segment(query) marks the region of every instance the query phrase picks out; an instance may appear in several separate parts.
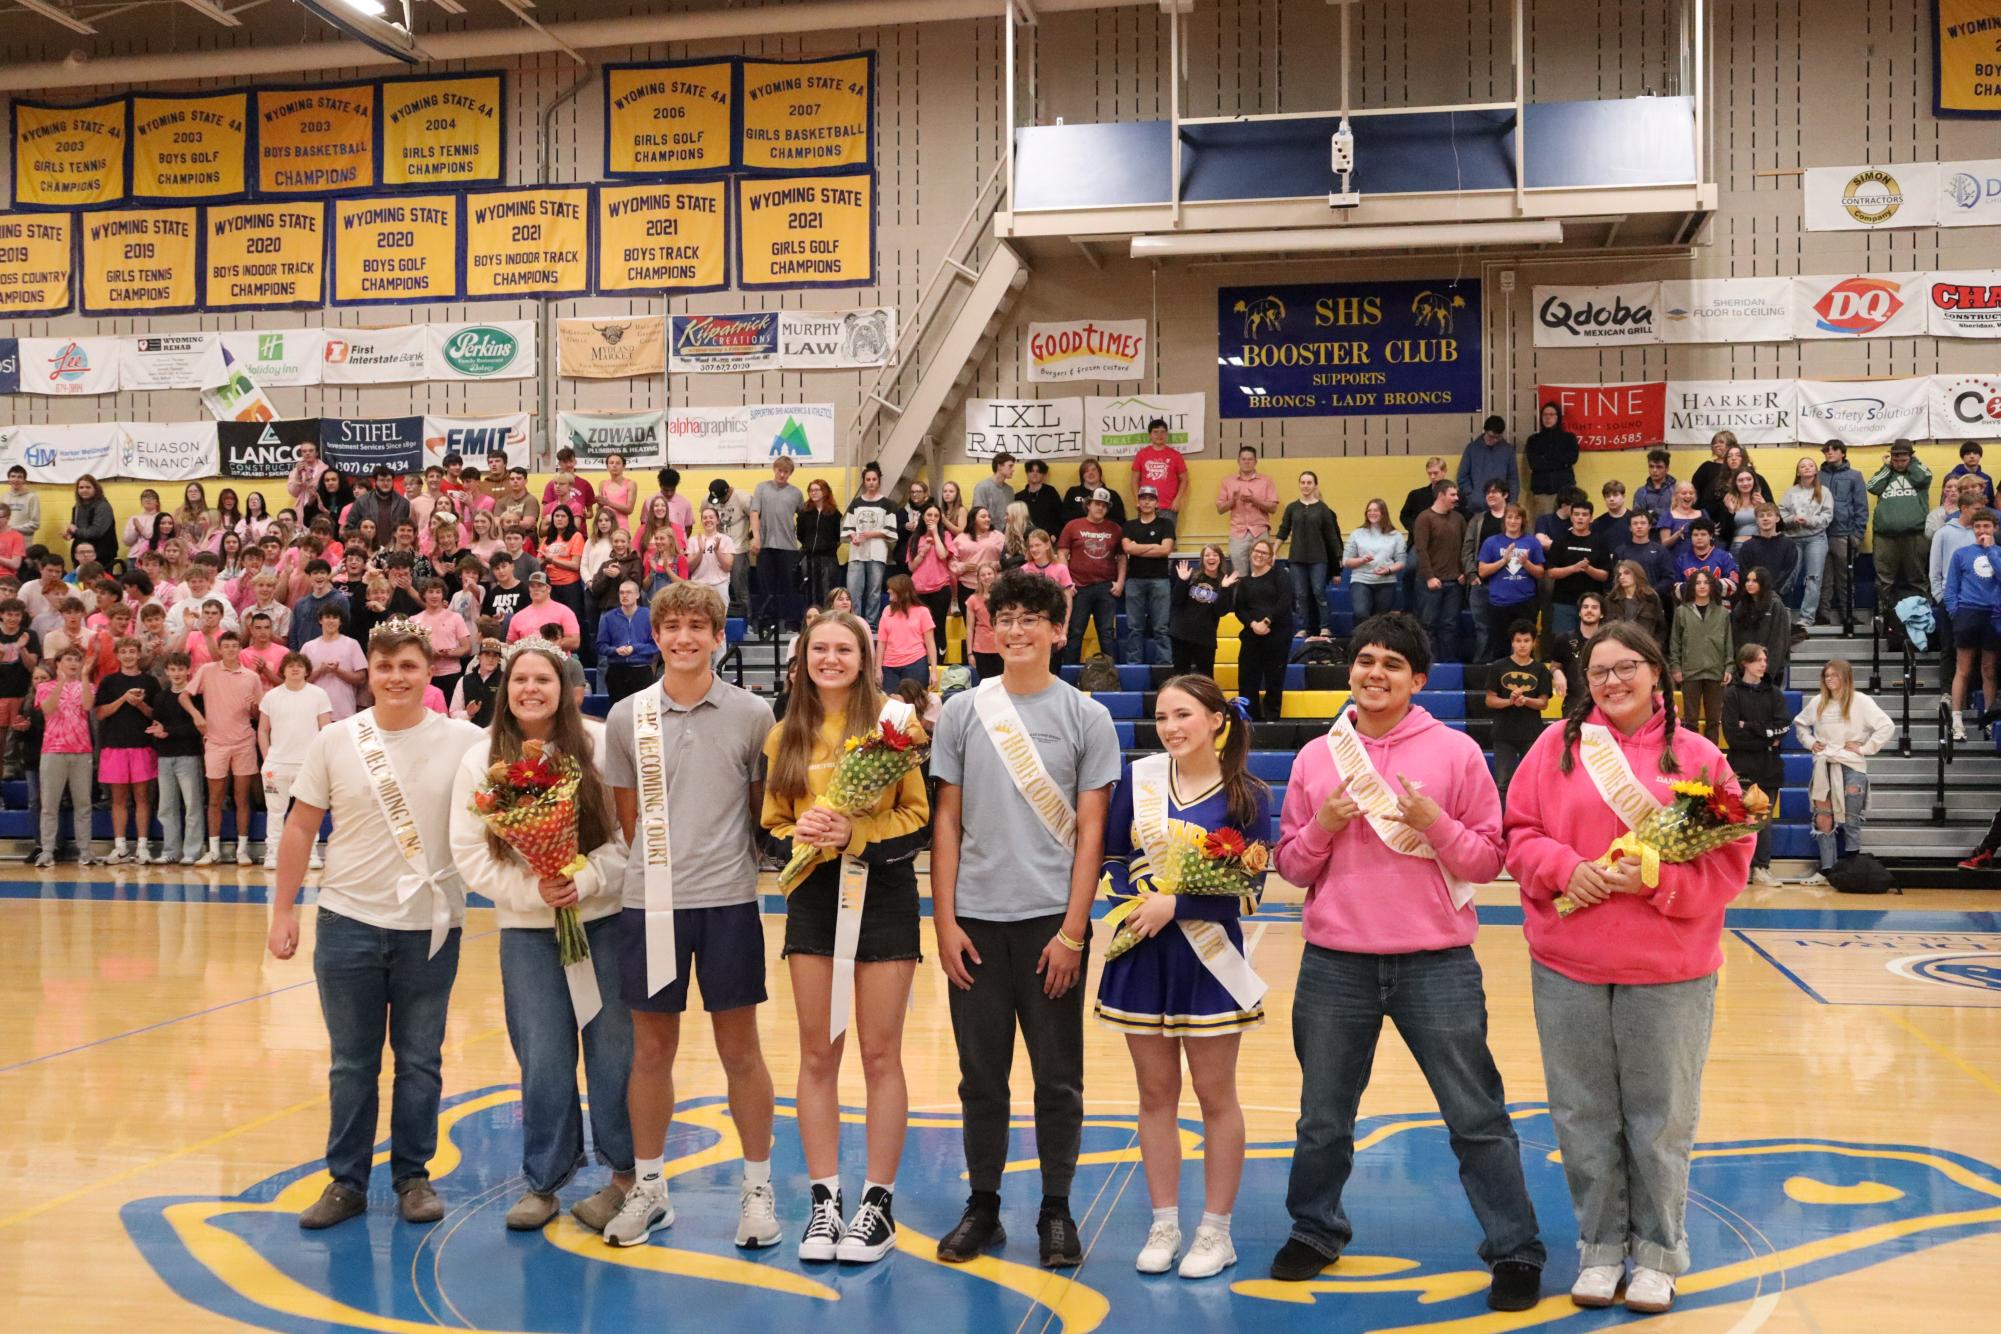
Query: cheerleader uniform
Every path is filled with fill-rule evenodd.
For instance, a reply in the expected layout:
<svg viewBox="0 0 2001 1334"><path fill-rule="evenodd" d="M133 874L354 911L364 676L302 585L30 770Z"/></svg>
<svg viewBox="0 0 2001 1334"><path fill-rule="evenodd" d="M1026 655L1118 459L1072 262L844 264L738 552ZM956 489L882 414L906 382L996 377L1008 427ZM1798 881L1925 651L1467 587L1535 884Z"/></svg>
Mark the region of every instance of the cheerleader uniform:
<svg viewBox="0 0 2001 1334"><path fill-rule="evenodd" d="M1173 923L1104 965L1095 1015L1107 1026L1125 1033L1188 1038L1244 1032L1265 1022L1262 1000L1245 1009L1205 966L1184 933ZM1106 832L1104 888L1114 904L1135 899L1142 889L1152 889L1152 869L1134 823L1133 777L1130 763L1113 796ZM1206 833L1230 826L1250 841L1262 840L1270 828L1269 794L1260 791L1256 817L1247 831L1228 819L1226 792L1220 783L1184 801L1172 780L1165 785L1168 828L1185 825ZM1176 922L1202 920L1219 923L1238 954L1244 951L1239 916L1257 909L1265 878L1259 874L1248 896L1175 895Z"/></svg>

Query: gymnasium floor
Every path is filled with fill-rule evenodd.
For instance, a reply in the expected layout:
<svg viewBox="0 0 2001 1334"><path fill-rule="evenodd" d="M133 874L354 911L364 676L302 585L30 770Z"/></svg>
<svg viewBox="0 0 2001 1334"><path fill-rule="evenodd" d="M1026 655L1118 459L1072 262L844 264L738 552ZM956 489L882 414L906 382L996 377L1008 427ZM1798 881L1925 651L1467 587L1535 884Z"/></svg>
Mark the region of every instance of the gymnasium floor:
<svg viewBox="0 0 2001 1334"><path fill-rule="evenodd" d="M1133 1133L1133 1081L1121 1040L1090 1027L1085 1152L1073 1200L1089 1251L1083 1268L1061 1278L1034 1268L1035 1156L1026 1120L1016 1134L1021 1183L1006 1190L1007 1249L961 1270L935 1264L931 1241L955 1220L964 1195L943 978L929 962L919 973L905 1050L915 1114L897 1201L905 1248L869 1269L799 1265L792 1244L803 1214L803 1170L787 1110L795 1046L776 915L767 915L773 995L762 1029L781 1100L775 1171L787 1242L755 1256L733 1250L736 1153L704 1024L690 1024L680 1071L684 1110L668 1149L679 1220L648 1247L614 1252L564 1218L539 1235L506 1234L500 1218L519 1188L516 1071L504 1032L492 912L471 911L446 1046L446 1111L435 1175L450 1213L435 1229L396 1223L380 1172L369 1219L308 1236L292 1217L323 1185L324 1041L306 947L288 964L266 957L262 873L226 871L0 877L0 1283L14 1330L410 1329L766 1331L806 1319L817 1329L1079 1334L1095 1329L1421 1330L1595 1329L1628 1317L1571 1308L1573 1222L1545 1113L1516 900L1507 885L1480 893L1493 1043L1518 1115L1528 1174L1552 1257L1543 1306L1517 1317L1486 1312L1474 1229L1430 1095L1396 1036L1385 1034L1348 1204L1358 1236L1340 1265L1314 1284L1279 1287L1262 1275L1286 1228L1283 1194L1298 1082L1289 1039L1290 984L1300 951L1297 902L1271 902L1253 927L1255 965L1272 984L1269 1025L1246 1038L1240 1078L1253 1143L1234 1229L1241 1262L1216 1280L1140 1279L1130 1263L1148 1218ZM1689 1214L1696 1265L1662 1330L1881 1331L1991 1325L2001 1288L2001 897L1941 891L1862 900L1791 888L1746 896L1732 917ZM1189 1095L1183 1226L1200 1210L1200 1125ZM851 1196L860 1176L858 1113L845 1154ZM852 1054L844 1091L858 1109L862 1088ZM567 1194L599 1184L595 1166Z"/></svg>

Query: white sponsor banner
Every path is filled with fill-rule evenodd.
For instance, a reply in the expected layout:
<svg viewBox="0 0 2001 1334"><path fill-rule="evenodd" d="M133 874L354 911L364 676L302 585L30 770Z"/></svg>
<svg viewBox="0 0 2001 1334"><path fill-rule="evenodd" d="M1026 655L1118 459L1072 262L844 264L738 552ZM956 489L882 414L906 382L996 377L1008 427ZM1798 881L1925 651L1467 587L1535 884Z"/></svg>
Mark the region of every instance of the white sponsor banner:
<svg viewBox="0 0 2001 1334"><path fill-rule="evenodd" d="M124 431L117 422L70 425L31 425L0 427L0 466L24 465L31 483L71 485L86 473L102 479L116 474Z"/></svg>
<svg viewBox="0 0 2001 1334"><path fill-rule="evenodd" d="M1938 212L1940 227L2001 226L2001 158L1981 160L1940 163Z"/></svg>
<svg viewBox="0 0 2001 1334"><path fill-rule="evenodd" d="M835 405L816 404L749 405L746 410L750 464L765 464L780 456L790 457L800 464L828 464L834 462L836 454Z"/></svg>
<svg viewBox="0 0 2001 1334"><path fill-rule="evenodd" d="M1793 326L1795 338L1826 339L1922 336L1926 329L1926 274L1890 273L1863 275L1806 275L1793 278Z"/></svg>
<svg viewBox="0 0 2001 1334"><path fill-rule="evenodd" d="M750 417L747 409L739 407L683 407L669 409L666 418L666 462L677 467L696 465L741 466L752 461L750 441Z"/></svg>
<svg viewBox="0 0 2001 1334"><path fill-rule="evenodd" d="M601 471L606 457L614 453L622 455L630 467L636 469L657 468L662 462L664 412L599 413L566 412L559 414L558 444L575 450L580 471Z"/></svg>
<svg viewBox="0 0 2001 1334"><path fill-rule="evenodd" d="M323 331L325 336L322 351L322 381L326 384L368 384L420 381L427 378L429 342L424 325L367 329L330 328Z"/></svg>
<svg viewBox="0 0 2001 1334"><path fill-rule="evenodd" d="M1874 166L1866 165L1808 168L1804 175L1803 201L1805 229L1809 231L1872 230L1929 227L1939 224L1939 164L1933 163Z"/></svg>
<svg viewBox="0 0 2001 1334"><path fill-rule="evenodd" d="M1131 395L1119 397L1090 397L1085 400L1087 452L1098 458L1132 457L1149 442L1148 422L1158 419L1167 422L1168 443L1181 454L1198 455L1205 451L1206 394L1198 392L1186 394Z"/></svg>
<svg viewBox="0 0 2001 1334"><path fill-rule="evenodd" d="M529 378L536 373L535 322L530 320L483 323L441 324L424 326L428 334L427 378L446 380L492 380Z"/></svg>
<svg viewBox="0 0 2001 1334"><path fill-rule="evenodd" d="M1075 458L1084 456L1085 401L1081 398L1067 397L1036 400L994 399L968 399L965 408L967 458L975 460L987 460L1005 451L1023 460L1034 458Z"/></svg>
<svg viewBox="0 0 2001 1334"><path fill-rule="evenodd" d="M173 423L125 423L121 425L122 439L117 475L126 478L155 481L184 482L217 475L219 463L218 427L214 421Z"/></svg>
<svg viewBox="0 0 2001 1334"><path fill-rule="evenodd" d="M425 416L423 431L423 460L425 467L442 466L445 455L455 453L462 456L469 472L480 467L497 450L504 453L509 467L530 467L530 416L525 412L480 416Z"/></svg>
<svg viewBox="0 0 2001 1334"><path fill-rule="evenodd" d="M1612 346L1661 343L1662 339L1659 315L1662 292L1658 281L1611 285L1535 287L1534 292L1534 342L1536 346Z"/></svg>
<svg viewBox="0 0 2001 1334"><path fill-rule="evenodd" d="M1706 445L1718 431L1731 430L1744 445L1791 444L1798 439L1797 382L1788 379L1727 381L1669 381L1667 388L1664 443L1671 445Z"/></svg>
<svg viewBox="0 0 2001 1334"><path fill-rule="evenodd" d="M1927 328L1932 335L1947 337L1991 339L2001 338L2001 269L1937 271L1923 275Z"/></svg>
<svg viewBox="0 0 2001 1334"><path fill-rule="evenodd" d="M1797 380L1799 411L1798 442L1816 444L1837 440L1849 446L1886 445L1899 438L1930 439L1931 382L1929 376L1901 379L1842 381Z"/></svg>
<svg viewBox="0 0 2001 1334"><path fill-rule="evenodd" d="M220 334L222 345L234 361L241 364L259 384L267 388L316 385L320 383L324 332L320 329L292 329L277 331L225 331Z"/></svg>
<svg viewBox="0 0 2001 1334"><path fill-rule="evenodd" d="M1144 377L1147 354L1148 321L1143 319L1124 321L1077 320L1045 323L1030 322L1025 351L1026 379L1032 382L1102 381L1140 380Z"/></svg>
<svg viewBox="0 0 2001 1334"><path fill-rule="evenodd" d="M886 365L896 341L894 311L890 307L829 311L781 311L778 326L778 364L780 369L847 369Z"/></svg>
<svg viewBox="0 0 2001 1334"><path fill-rule="evenodd" d="M97 395L116 392L121 387L123 356L128 340L106 337L79 338L23 338L19 339L20 391L29 394L57 396Z"/></svg>
<svg viewBox="0 0 2001 1334"><path fill-rule="evenodd" d="M1790 277L1666 280L1661 285L1661 328L1664 341L1671 344L1712 344L1789 341L1793 338L1792 281Z"/></svg>
<svg viewBox="0 0 2001 1334"><path fill-rule="evenodd" d="M1945 374L1930 377L1930 436L1939 439L2001 439L2001 374Z"/></svg>
<svg viewBox="0 0 2001 1334"><path fill-rule="evenodd" d="M122 387L127 390L200 389L221 381L223 368L220 337L213 333L181 333L140 336L131 339L123 354Z"/></svg>

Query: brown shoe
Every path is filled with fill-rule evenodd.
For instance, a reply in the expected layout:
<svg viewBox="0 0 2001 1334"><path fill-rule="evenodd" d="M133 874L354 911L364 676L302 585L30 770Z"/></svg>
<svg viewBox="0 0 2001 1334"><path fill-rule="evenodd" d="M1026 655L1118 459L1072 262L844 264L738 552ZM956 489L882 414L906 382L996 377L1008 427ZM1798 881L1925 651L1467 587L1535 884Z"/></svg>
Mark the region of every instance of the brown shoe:
<svg viewBox="0 0 2001 1334"><path fill-rule="evenodd" d="M593 1232L601 1234L622 1206L626 1192L611 1184L607 1184L596 1192L573 1205L570 1212L579 1224Z"/></svg>
<svg viewBox="0 0 2001 1334"><path fill-rule="evenodd" d="M556 1195L529 1191L520 1198L505 1216L506 1228L516 1231L539 1231L559 1212L560 1206Z"/></svg>
<svg viewBox="0 0 2001 1334"><path fill-rule="evenodd" d="M440 1221L444 1215L444 1207L428 1178L415 1178L397 1186L399 1212L403 1220L410 1223L427 1224Z"/></svg>
<svg viewBox="0 0 2001 1334"><path fill-rule="evenodd" d="M305 1230L318 1230L330 1227L365 1213L367 1205L366 1195L336 1182L330 1182L319 1199L298 1215L298 1226Z"/></svg>

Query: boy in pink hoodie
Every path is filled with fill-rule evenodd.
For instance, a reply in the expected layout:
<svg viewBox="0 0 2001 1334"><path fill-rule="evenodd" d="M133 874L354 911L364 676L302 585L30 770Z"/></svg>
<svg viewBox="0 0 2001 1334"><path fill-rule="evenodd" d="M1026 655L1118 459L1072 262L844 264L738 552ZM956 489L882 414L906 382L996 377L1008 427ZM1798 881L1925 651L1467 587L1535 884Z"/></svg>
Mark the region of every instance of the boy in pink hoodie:
<svg viewBox="0 0 2001 1334"><path fill-rule="evenodd" d="M1355 1119L1385 1017L1395 1022L1440 1104L1470 1202L1486 1236L1478 1253L1494 1270L1487 1303L1495 1310L1524 1311L1537 1304L1545 1255L1499 1073L1489 1050L1482 972L1470 946L1478 930L1471 892L1500 871L1502 807L1479 746L1411 702L1430 667L1430 643L1415 617L1391 612L1362 622L1350 639L1352 710L1295 758L1284 803L1275 865L1286 880L1308 889L1302 924L1306 942L1294 1005L1294 1045L1303 1065L1302 1101L1288 1191L1292 1233L1270 1265L1273 1279L1305 1282L1337 1259L1354 1234L1339 1201L1353 1165Z"/></svg>

